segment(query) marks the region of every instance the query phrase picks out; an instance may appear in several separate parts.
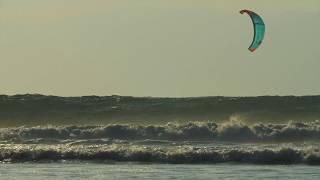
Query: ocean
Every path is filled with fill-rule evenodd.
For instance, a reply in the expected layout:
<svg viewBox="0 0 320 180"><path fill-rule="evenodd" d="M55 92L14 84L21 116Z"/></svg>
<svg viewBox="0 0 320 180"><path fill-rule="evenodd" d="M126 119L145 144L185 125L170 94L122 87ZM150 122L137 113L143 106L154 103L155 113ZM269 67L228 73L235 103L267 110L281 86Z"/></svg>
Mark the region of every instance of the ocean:
<svg viewBox="0 0 320 180"><path fill-rule="evenodd" d="M128 163L101 163L79 162L52 162L48 163L29 163L7 164L0 164L0 179L28 179L32 180L43 179L126 179L185 179L189 180L200 179L238 179L242 180L259 179L285 179L290 180L294 179L299 180L303 179L308 180L319 179L320 175L318 166L294 165L260 165L238 164L215 164L211 165L205 164L194 165L190 164L150 164Z"/></svg>
<svg viewBox="0 0 320 180"><path fill-rule="evenodd" d="M291 96L235 97L168 98L106 96L64 97L37 95L21 95L11 96L1 95L0 100L0 162L0 179L75 179L79 178L88 179L222 179L319 179L320 151L320 97L316 96L295 97Z"/></svg>

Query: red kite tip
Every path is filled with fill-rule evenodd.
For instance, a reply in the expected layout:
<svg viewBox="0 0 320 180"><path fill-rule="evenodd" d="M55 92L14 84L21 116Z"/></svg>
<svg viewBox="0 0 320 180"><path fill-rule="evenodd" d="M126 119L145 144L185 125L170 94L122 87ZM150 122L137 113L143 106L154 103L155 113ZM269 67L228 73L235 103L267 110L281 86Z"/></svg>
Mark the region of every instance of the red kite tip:
<svg viewBox="0 0 320 180"><path fill-rule="evenodd" d="M257 49L254 48L249 48L249 51L253 52Z"/></svg>

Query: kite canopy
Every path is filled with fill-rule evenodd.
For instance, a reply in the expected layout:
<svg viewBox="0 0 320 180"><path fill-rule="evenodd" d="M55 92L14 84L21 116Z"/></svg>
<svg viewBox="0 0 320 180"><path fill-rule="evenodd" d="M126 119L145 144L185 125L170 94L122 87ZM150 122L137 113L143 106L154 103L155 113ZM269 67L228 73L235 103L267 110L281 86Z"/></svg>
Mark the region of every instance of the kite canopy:
<svg viewBox="0 0 320 180"><path fill-rule="evenodd" d="M257 14L256 13L249 10L241 10L240 12L241 14L246 13L249 15L252 21L254 28L254 37L252 42L249 48L248 49L252 52L253 52L259 47L263 40L265 32L265 25L261 17Z"/></svg>

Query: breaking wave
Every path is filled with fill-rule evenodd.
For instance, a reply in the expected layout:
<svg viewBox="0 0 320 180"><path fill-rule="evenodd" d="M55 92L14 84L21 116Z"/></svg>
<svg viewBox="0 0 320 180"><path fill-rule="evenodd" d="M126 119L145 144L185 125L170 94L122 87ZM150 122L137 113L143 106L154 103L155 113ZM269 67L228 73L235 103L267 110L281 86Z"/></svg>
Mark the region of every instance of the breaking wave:
<svg viewBox="0 0 320 180"><path fill-rule="evenodd" d="M21 162L58 161L71 160L109 162L109 161L124 162L131 161L147 163L182 163L186 164L199 163L222 163L229 162L263 164L309 164L320 165L320 121L306 122L291 122L284 124L261 123L253 124L247 124L235 119L224 123L204 122L192 122L183 124L175 123L169 123L165 125L123 125L118 124L102 126L46 126L26 127L4 128L0 129L0 162Z"/></svg>
<svg viewBox="0 0 320 180"><path fill-rule="evenodd" d="M256 142L277 141L284 142L307 141L318 141L320 138L320 121L306 122L290 122L286 124L276 124L268 123L264 124L260 123L256 124L247 124L237 120L232 120L224 123L202 122L192 122L184 124L173 123L169 123L165 125L148 125L144 126L140 125L118 125L120 124L101 126L41 126L31 127L1 128L0 131L0 140L4 142L13 142L20 143L40 141L43 142L86 139L101 139L124 140L144 140L149 139L153 140L184 141L198 140L242 142Z"/></svg>
<svg viewBox="0 0 320 180"><path fill-rule="evenodd" d="M112 145L108 146L104 145L93 145L89 146L85 145L0 145L0 160L3 162L21 162L32 161L34 162L43 161L76 160L85 160L105 162L112 161L122 162L131 161L140 162L189 164L196 163L219 163L230 162L243 163L266 164L297 164L301 163L308 164L320 164L320 149L312 147L306 148L285 147L258 149L245 147L241 148L220 148L220 149L204 147L180 146L167 148L163 147L153 147L129 145Z"/></svg>
<svg viewBox="0 0 320 180"><path fill-rule="evenodd" d="M78 160L109 161L129 161L159 163L218 163L229 162L267 164L295 164L299 163L320 165L320 121L314 119L320 119L320 96L305 96L301 97L287 96L237 97L164 98L109 96L62 97L26 94L12 96L0 95L0 161L7 162Z"/></svg>

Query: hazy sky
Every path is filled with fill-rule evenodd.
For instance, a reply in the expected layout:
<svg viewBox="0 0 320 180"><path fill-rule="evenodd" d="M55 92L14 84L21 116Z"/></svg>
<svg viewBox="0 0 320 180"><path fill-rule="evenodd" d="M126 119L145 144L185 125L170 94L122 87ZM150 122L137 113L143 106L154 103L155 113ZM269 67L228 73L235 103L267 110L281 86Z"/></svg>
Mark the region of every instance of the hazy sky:
<svg viewBox="0 0 320 180"><path fill-rule="evenodd" d="M109 95L114 94L140 96L208 96L225 95L229 96L282 95L303 95L320 94L320 0L261 0L257 1L247 0L238 1L234 0L0 0L0 94L37 93L66 96L87 95ZM253 28L248 16L239 14L240 9L252 9L264 18L266 26L266 37L261 47L254 54L247 50L252 40Z"/></svg>

